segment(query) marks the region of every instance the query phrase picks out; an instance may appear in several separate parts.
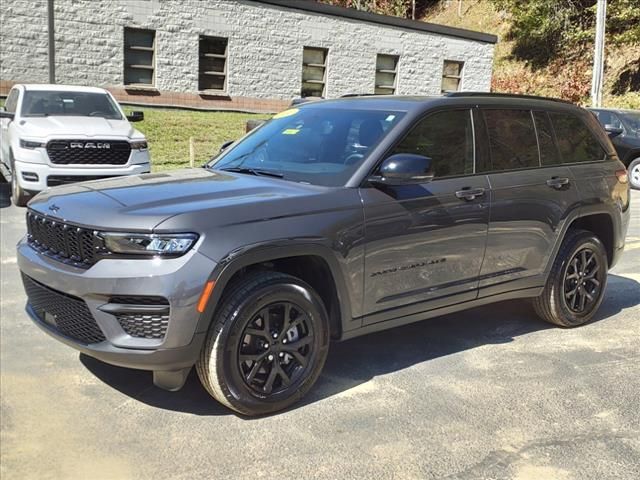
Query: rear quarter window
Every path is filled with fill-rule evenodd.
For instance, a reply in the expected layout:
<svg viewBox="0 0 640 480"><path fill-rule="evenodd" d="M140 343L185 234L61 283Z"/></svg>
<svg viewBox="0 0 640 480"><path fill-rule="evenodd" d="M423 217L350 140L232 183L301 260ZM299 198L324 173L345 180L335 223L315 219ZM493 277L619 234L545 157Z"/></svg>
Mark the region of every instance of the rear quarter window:
<svg viewBox="0 0 640 480"><path fill-rule="evenodd" d="M568 113L550 112L549 114L555 133L559 151L562 157L563 163L576 163L605 160L606 156L605 151L594 135L584 122L578 116Z"/></svg>

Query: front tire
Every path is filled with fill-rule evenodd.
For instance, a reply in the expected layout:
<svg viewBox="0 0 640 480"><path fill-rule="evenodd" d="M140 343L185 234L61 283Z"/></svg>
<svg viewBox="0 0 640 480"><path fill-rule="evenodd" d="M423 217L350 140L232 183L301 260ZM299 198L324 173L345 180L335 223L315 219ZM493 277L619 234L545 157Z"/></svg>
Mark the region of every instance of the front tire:
<svg viewBox="0 0 640 480"><path fill-rule="evenodd" d="M322 300L310 286L298 278L278 272L258 272L231 286L214 318L196 366L197 373L204 388L218 401L236 412L249 416L266 414L285 409L302 398L317 380L325 361L329 343L328 318Z"/></svg>
<svg viewBox="0 0 640 480"><path fill-rule="evenodd" d="M30 195L24 190L20 186L18 182L18 174L15 168L15 164L12 165L11 180L11 192L12 200L15 206L21 207L25 207L30 199Z"/></svg>
<svg viewBox="0 0 640 480"><path fill-rule="evenodd" d="M640 190L640 157L633 160L630 164L628 168L628 174L630 182L632 188Z"/></svg>
<svg viewBox="0 0 640 480"><path fill-rule="evenodd" d="M606 252L602 243L592 232L577 229L568 231L555 260L542 294L534 300L533 304L537 315L546 321L562 327L573 327L581 325L591 320L602 302L607 280L608 262Z"/></svg>

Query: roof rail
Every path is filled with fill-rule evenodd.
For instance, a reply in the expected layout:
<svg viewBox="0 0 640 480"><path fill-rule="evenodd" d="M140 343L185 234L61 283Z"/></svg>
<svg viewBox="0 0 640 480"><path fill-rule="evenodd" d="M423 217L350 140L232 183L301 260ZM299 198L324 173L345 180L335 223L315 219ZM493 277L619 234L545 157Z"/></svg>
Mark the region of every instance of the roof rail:
<svg viewBox="0 0 640 480"><path fill-rule="evenodd" d="M459 92L453 92L445 93L444 96L451 97L490 97L517 98L552 101L574 105L574 103L567 100L549 97L531 95L521 94L501 93L485 92L461 91Z"/></svg>
<svg viewBox="0 0 640 480"><path fill-rule="evenodd" d="M349 94L344 94L339 98L363 97L361 96L374 96L377 94L373 93L347 93Z"/></svg>

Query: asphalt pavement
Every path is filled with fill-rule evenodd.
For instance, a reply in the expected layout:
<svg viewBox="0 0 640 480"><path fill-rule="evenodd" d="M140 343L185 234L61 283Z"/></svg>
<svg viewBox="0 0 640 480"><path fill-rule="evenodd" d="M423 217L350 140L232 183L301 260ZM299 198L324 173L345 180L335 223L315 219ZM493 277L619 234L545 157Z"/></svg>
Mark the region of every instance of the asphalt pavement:
<svg viewBox="0 0 640 480"><path fill-rule="evenodd" d="M574 330L557 329L537 319L526 301L505 302L442 317L333 345L322 377L303 402L291 410L265 418L248 419L237 416L208 397L193 372L184 389L173 394L153 387L150 373L114 367L93 360L51 339L31 323L24 310L25 298L16 263L15 244L25 232L24 209L4 205L0 210L1 241L0 368L0 475L3 480L22 479L375 479L628 479L640 479L640 192L633 192L632 221L622 261L612 270L604 302L594 322Z"/></svg>

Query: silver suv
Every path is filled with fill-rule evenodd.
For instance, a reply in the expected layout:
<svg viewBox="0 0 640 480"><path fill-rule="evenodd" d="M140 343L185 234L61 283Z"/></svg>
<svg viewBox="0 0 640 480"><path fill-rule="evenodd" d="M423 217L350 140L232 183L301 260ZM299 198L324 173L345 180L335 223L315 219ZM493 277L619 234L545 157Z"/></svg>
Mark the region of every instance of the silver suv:
<svg viewBox="0 0 640 480"><path fill-rule="evenodd" d="M31 201L27 215L28 235L18 244L18 261L28 296L28 311L35 323L60 341L107 363L153 371L155 385L177 391L194 365L203 385L218 401L245 415L264 414L290 406L311 388L321 371L331 342L506 299L530 298L540 318L563 327L574 327L593 319L604 296L608 270L620 258L630 217L628 174L595 116L571 104L534 98L465 93L440 97L371 97L313 102L282 112L225 150L204 168L105 180L47 190Z"/></svg>

